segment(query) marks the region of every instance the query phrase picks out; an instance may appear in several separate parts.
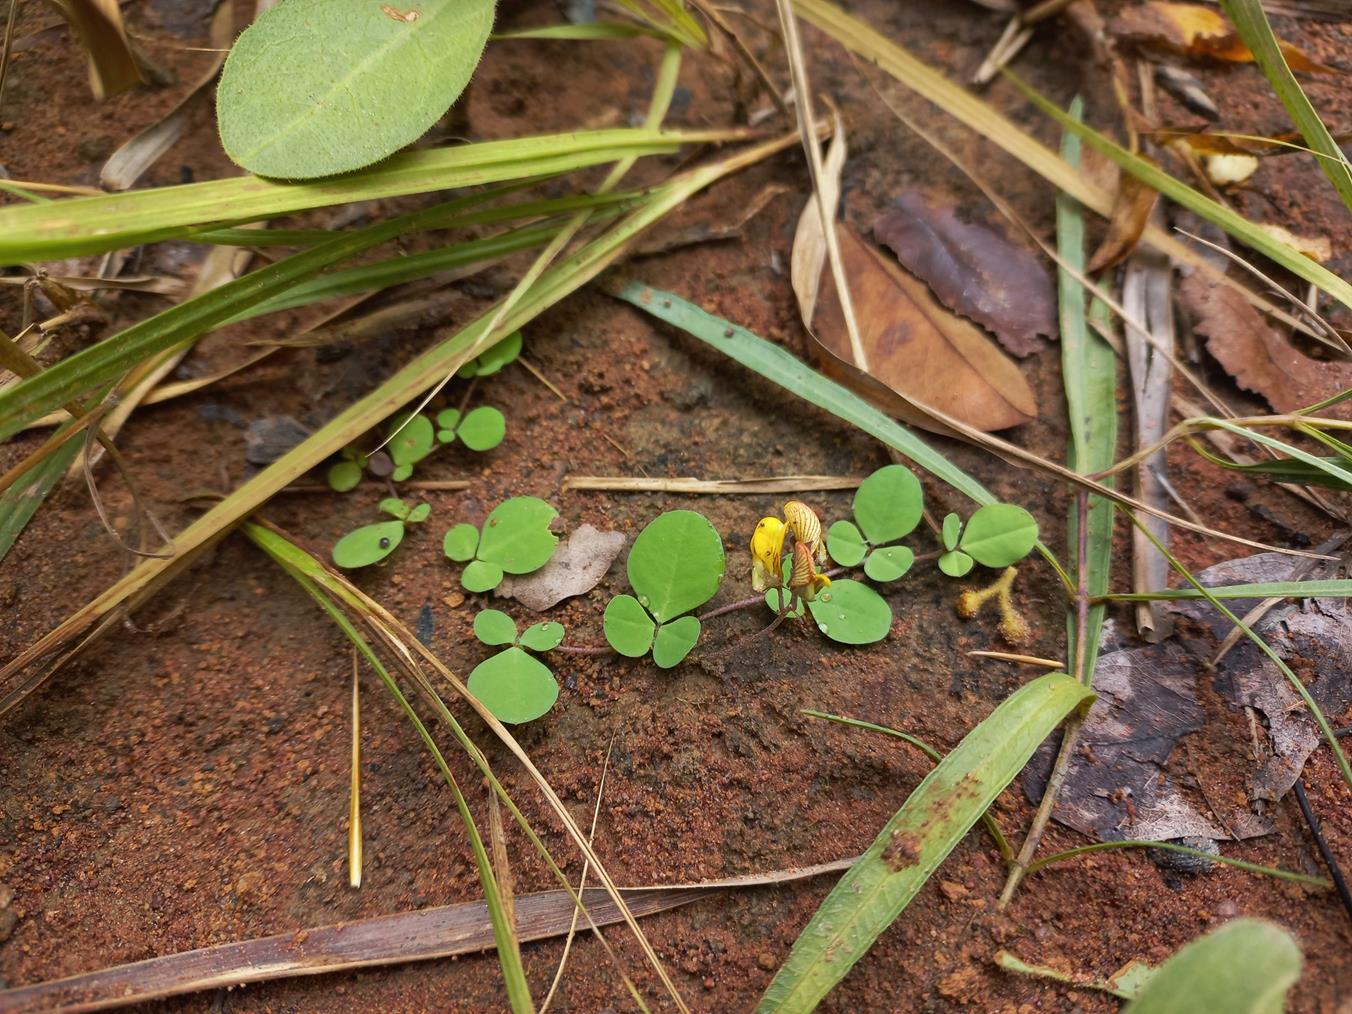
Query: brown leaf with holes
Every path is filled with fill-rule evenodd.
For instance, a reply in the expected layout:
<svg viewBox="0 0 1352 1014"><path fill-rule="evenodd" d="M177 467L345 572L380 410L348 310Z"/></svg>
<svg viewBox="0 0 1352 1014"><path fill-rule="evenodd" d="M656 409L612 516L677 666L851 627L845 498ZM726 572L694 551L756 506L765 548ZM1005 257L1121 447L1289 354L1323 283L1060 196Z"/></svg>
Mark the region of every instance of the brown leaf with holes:
<svg viewBox="0 0 1352 1014"><path fill-rule="evenodd" d="M1040 350L1043 338L1057 335L1055 297L1050 272L1033 252L986 227L961 221L952 206L930 202L921 192L913 190L899 195L892 209L879 217L873 224L873 236L892 251L904 267L924 281L945 306L989 329L1011 354L1022 357Z"/></svg>
<svg viewBox="0 0 1352 1014"><path fill-rule="evenodd" d="M838 231L844 269L850 285L869 368L868 376L838 365L851 363L850 345L830 269L823 270L815 322L818 341L836 362L827 358L823 366L885 410L930 431L949 432L924 414L924 407L931 407L986 433L1030 422L1038 412L1033 393L1018 368L980 328L946 310L920 280L911 276L845 224Z"/></svg>
<svg viewBox="0 0 1352 1014"><path fill-rule="evenodd" d="M1213 283L1195 274L1185 279L1179 289L1180 300L1193 321L1194 330L1206 338L1208 350L1241 387L1262 396L1276 410L1287 414L1352 387L1352 363L1312 359L1298 350L1232 287ZM1324 410L1324 414L1345 419L1352 418L1352 403L1345 402Z"/></svg>
<svg viewBox="0 0 1352 1014"><path fill-rule="evenodd" d="M1254 57L1231 24L1218 9L1194 4L1150 0L1145 3L1130 5L1110 23L1109 32L1118 40L1143 49L1194 58L1243 63L1253 62ZM1301 72L1336 73L1333 69L1314 60L1294 45L1276 40L1291 70Z"/></svg>
<svg viewBox="0 0 1352 1014"><path fill-rule="evenodd" d="M1108 228L1085 269L1085 274L1093 274L1119 263L1133 252L1146 226L1159 195L1157 191L1141 182L1133 176L1124 173L1120 176Z"/></svg>

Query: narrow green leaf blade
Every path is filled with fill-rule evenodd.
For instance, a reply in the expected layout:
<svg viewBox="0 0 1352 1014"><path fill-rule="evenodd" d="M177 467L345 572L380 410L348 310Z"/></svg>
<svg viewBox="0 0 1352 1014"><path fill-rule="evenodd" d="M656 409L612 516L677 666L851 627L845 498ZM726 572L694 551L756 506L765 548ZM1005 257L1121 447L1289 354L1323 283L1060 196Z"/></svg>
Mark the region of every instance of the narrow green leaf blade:
<svg viewBox="0 0 1352 1014"><path fill-rule="evenodd" d="M904 426L872 406L841 385L821 375L783 349L730 322L710 314L676 295L636 282L628 282L614 295L638 308L682 330L812 404L822 408L904 454L921 467L979 503L994 503L997 499L976 480L950 462Z"/></svg>
<svg viewBox="0 0 1352 1014"><path fill-rule="evenodd" d="M1263 920L1240 918L1186 945L1155 971L1136 1000L1128 1004L1123 1014L1193 1014L1207 1010L1230 1014L1279 1014L1284 1008L1284 996L1300 975L1302 960L1300 949L1292 935L1280 926Z"/></svg>
<svg viewBox="0 0 1352 1014"><path fill-rule="evenodd" d="M1345 205L1352 211L1352 174L1345 156L1321 119L1290 69L1273 33L1265 12L1259 0L1219 0L1222 9L1233 24L1309 146L1322 157L1318 159L1321 168L1328 177Z"/></svg>
<svg viewBox="0 0 1352 1014"><path fill-rule="evenodd" d="M401 153L375 167L333 179L297 184L246 176L190 184L0 208L0 264L8 265L102 252L126 246L191 235L196 229L255 221L320 207L557 174L628 157L672 153L682 144L717 138L718 132L659 131L635 128L577 132L484 142L448 148Z"/></svg>
<svg viewBox="0 0 1352 1014"><path fill-rule="evenodd" d="M1052 673L1034 680L1013 693L932 770L827 897L795 943L792 952L761 1000L758 1011L791 1014L811 1011L869 949L876 937L896 919L943 860L1022 768L1035 749L1071 711L1090 700L1093 694L1064 673Z"/></svg>
<svg viewBox="0 0 1352 1014"><path fill-rule="evenodd" d="M360 0L288 0L263 13L237 39L225 63L217 93L218 124L223 147L234 162L259 175L288 179L307 179L360 169L392 154L429 130L464 89L480 59L493 22L494 0L425 0L407 9Z"/></svg>

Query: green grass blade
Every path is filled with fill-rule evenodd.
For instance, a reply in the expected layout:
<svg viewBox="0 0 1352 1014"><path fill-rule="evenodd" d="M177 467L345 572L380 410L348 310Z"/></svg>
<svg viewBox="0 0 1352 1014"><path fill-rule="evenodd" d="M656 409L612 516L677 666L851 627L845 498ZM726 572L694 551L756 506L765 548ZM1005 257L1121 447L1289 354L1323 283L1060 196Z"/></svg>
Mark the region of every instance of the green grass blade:
<svg viewBox="0 0 1352 1014"><path fill-rule="evenodd" d="M1352 211L1352 171L1341 148L1333 138L1290 69L1273 33L1265 12L1259 0L1219 0L1222 9L1231 21L1311 149L1322 157L1317 160L1345 205Z"/></svg>
<svg viewBox="0 0 1352 1014"><path fill-rule="evenodd" d="M1268 435L1255 428L1250 429L1220 418L1204 418L1197 421L1202 425L1223 429L1240 437L1263 445L1326 475L1332 482L1336 482L1340 488L1352 484L1352 472L1339 464L1341 458L1328 458L1317 456Z"/></svg>
<svg viewBox="0 0 1352 1014"><path fill-rule="evenodd" d="M823 409L885 443L981 505L996 503L997 499L974 478L951 463L912 432L841 385L821 375L783 349L741 327L709 313L678 296L632 280L612 294L700 340L749 369L808 402Z"/></svg>
<svg viewBox="0 0 1352 1014"><path fill-rule="evenodd" d="M1286 994L1301 973L1302 956L1298 945L1290 933L1274 923L1240 917L1186 945L1157 969L1137 999L1123 1008L1123 1014L1198 1014L1202 1012L1225 1012L1229 1014L1281 1014Z"/></svg>
<svg viewBox="0 0 1352 1014"><path fill-rule="evenodd" d="M248 308L276 296L329 266L420 227L420 212L343 235L269 265L170 308L77 353L0 394L0 440L9 438L27 423L74 400L98 384L112 379L149 357L196 338Z"/></svg>
<svg viewBox="0 0 1352 1014"><path fill-rule="evenodd" d="M1047 867L1076 857L1101 851L1128 848L1149 848L1202 858L1249 872L1329 890L1335 886L1329 879L1261 865L1212 853L1171 842L1135 839L1100 842L1061 851L1044 857L1030 864L1027 871L1028 876Z"/></svg>
<svg viewBox="0 0 1352 1014"><path fill-rule="evenodd" d="M0 494L0 562L3 560L47 496L59 481L82 448L83 442L77 437L66 442Z"/></svg>
<svg viewBox="0 0 1352 1014"><path fill-rule="evenodd" d="M451 790L473 852L512 1009L516 1012L532 1012L533 1005L521 958L515 927L510 923L489 857L463 794L435 740L398 685L369 644L347 616L316 584L291 562L291 557L300 551L279 535L256 523L248 522L242 528L243 533L287 572L322 608L372 667L416 730Z"/></svg>
<svg viewBox="0 0 1352 1014"><path fill-rule="evenodd" d="M1087 313L1085 285L1080 281L1085 267L1085 216L1080 204L1064 192L1058 192L1056 202L1058 251L1063 261L1057 272L1063 383L1066 395L1070 434L1068 466L1081 474L1097 474L1113 465L1117 438L1116 358L1110 346L1089 324L1090 314L1102 325L1109 321L1108 306L1096 298ZM1096 495L1087 500L1083 592L1091 600L1108 592L1110 581L1114 503ZM1068 656L1073 673L1086 686L1092 685L1106 606L1103 602L1088 606L1084 622L1084 645L1078 645L1081 603L1077 600L1067 614ZM1069 506L1068 558L1079 560L1079 496ZM1074 168L1080 165L1080 140L1069 132L1063 138L1061 157ZM1082 104L1078 98L1072 103L1070 116L1079 121Z"/></svg>
<svg viewBox="0 0 1352 1014"><path fill-rule="evenodd" d="M1074 132L1086 143L1146 185L1217 226L1248 247L1268 257L1297 276L1314 285L1346 306L1352 309L1352 285L1242 216L1172 176L1093 129L1073 119L1016 75L1006 71L1008 77L1028 99L1065 129Z"/></svg>
<svg viewBox="0 0 1352 1014"><path fill-rule="evenodd" d="M959 841L1022 768L1037 747L1071 711L1091 700L1094 694L1066 674L1052 672L1019 688L954 748L917 787L871 845L833 889L798 938L789 957L762 998L758 1011L788 1014L811 1011L867 951L875 940L897 917Z"/></svg>
<svg viewBox="0 0 1352 1014"><path fill-rule="evenodd" d="M1129 602L1140 601L1195 600L1210 597L1222 600L1281 598L1339 598L1352 597L1352 579L1317 580L1240 584L1208 587L1206 596L1195 588L1165 589L1141 593L1110 594L1105 596L1107 600Z"/></svg>
<svg viewBox="0 0 1352 1014"><path fill-rule="evenodd" d="M580 132L479 143L396 155L371 169L311 183L285 183L247 176L193 184L0 208L0 264L13 264L90 254L163 239L190 236L196 229L256 221L319 207L556 174L629 157L673 153L682 144L729 137L726 131L658 131L645 128Z"/></svg>

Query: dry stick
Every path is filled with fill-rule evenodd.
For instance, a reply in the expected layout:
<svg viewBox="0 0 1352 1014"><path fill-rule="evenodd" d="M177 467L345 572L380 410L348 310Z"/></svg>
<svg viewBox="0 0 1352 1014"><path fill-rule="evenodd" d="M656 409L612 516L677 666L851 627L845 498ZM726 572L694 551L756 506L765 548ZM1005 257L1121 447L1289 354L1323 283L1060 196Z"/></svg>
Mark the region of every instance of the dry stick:
<svg viewBox="0 0 1352 1014"><path fill-rule="evenodd" d="M1009 871L1006 883L998 902L999 909L1006 907L1031 864L1069 770L1069 767L1088 709L1077 713L1066 723L1063 736L1053 768L1028 833ZM1077 584L1075 593L1076 605L1076 652L1073 675L1088 687L1086 649L1089 608L1087 564L1088 546L1088 493L1080 490L1077 501Z"/></svg>
<svg viewBox="0 0 1352 1014"><path fill-rule="evenodd" d="M985 85L1018 54L1032 37L1032 26L1060 12L1071 4L1072 0L1045 0L1031 8L1013 17L999 40L973 76L973 84Z"/></svg>
<svg viewBox="0 0 1352 1014"><path fill-rule="evenodd" d="M553 979L546 995L540 1006L538 1014L545 1014L560 984L576 933L579 911L575 906L563 950ZM594 841L607 775L616 735L612 735L599 780L593 815L588 836L588 845L594 848ZM580 897L585 891L587 877L590 871L590 860L586 859L576 892Z"/></svg>
<svg viewBox="0 0 1352 1014"><path fill-rule="evenodd" d="M692 6L702 14L729 39L740 56L748 64L778 110L786 118L791 118L792 114L767 71L741 37L714 6L702 0L690 0Z"/></svg>
<svg viewBox="0 0 1352 1014"><path fill-rule="evenodd" d="M813 200L818 209L837 294L850 341L853 365L867 374L869 367L860 336L852 299L844 269L834 222L834 208L827 208L822 198L822 178L824 173L811 101L804 57L790 0L777 0L778 12L795 89L795 104L800 134L807 157L814 191Z"/></svg>
<svg viewBox="0 0 1352 1014"><path fill-rule="evenodd" d="M1325 865L1329 871L1342 904L1350 919L1352 919L1352 894L1340 868L1322 832L1320 823L1313 812L1303 787L1303 778L1298 776L1293 785L1294 793L1301 811L1318 848Z"/></svg>
<svg viewBox="0 0 1352 1014"><path fill-rule="evenodd" d="M1055 670L1060 670L1064 668L1064 662L1060 660L1009 652L984 650L970 650L965 653L968 657L981 658L987 658L1021 664L1032 665Z"/></svg>

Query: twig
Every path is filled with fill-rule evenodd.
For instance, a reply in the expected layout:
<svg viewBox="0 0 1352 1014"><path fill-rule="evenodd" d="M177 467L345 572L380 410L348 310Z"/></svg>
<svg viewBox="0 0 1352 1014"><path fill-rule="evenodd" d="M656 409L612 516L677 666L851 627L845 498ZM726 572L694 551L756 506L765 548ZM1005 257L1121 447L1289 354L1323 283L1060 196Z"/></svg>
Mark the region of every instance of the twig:
<svg viewBox="0 0 1352 1014"><path fill-rule="evenodd" d="M1085 718L1077 714L1066 723L1060 749L1037 812L1023 845L1010 870L1008 878L997 905L1001 910L1008 905L1015 891L1032 864L1032 859L1049 820L1057 797L1069 771L1070 762Z"/></svg>
<svg viewBox="0 0 1352 1014"><path fill-rule="evenodd" d="M1318 848L1325 865L1329 871L1335 887L1347 914L1352 920L1352 895L1339 865L1322 833L1320 822L1314 814L1303 787L1303 780L1299 775L1293 785L1294 793L1301 811Z"/></svg>

